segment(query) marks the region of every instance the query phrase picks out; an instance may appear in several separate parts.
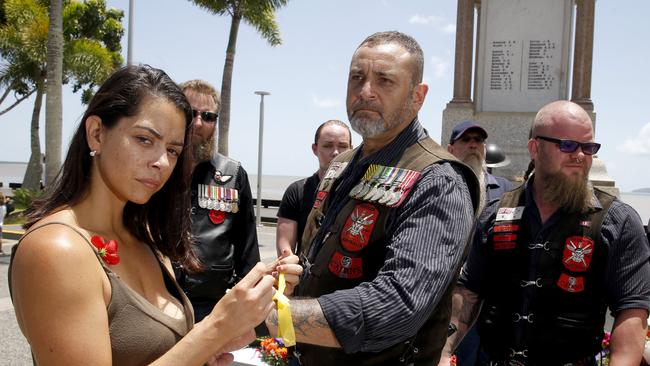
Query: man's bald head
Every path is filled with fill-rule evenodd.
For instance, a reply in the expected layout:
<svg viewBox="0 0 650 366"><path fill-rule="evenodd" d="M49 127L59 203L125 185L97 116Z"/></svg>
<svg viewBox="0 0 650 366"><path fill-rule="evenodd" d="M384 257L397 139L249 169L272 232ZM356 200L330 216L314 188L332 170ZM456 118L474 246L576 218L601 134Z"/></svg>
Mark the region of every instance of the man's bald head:
<svg viewBox="0 0 650 366"><path fill-rule="evenodd" d="M581 124L589 124L593 131L593 126L592 121L589 115L582 107L575 103L564 100L551 102L540 109L535 118L531 130L531 138L540 135L544 135L555 128L558 124L567 122Z"/></svg>

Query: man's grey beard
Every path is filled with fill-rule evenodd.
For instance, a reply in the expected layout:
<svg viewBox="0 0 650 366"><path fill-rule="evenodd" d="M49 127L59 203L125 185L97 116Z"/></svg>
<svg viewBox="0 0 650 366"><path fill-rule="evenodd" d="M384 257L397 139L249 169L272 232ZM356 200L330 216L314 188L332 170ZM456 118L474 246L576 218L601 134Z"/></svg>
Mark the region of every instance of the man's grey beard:
<svg viewBox="0 0 650 366"><path fill-rule="evenodd" d="M463 160L464 163L470 167L477 177L478 179L480 194L480 198L479 202L480 204L478 212L481 212L486 203L487 196L486 187L486 164L484 159L478 154L470 153Z"/></svg>
<svg viewBox="0 0 650 366"><path fill-rule="evenodd" d="M401 108L396 111L393 114L385 116L383 113L384 110L382 106L376 105L372 102L365 102L360 100L352 106L348 114L351 126L354 131L358 133L364 138L374 138L391 129L401 124L410 111L412 102L412 98L408 96ZM354 112L360 109L369 109L380 113L381 117L374 119L359 117L354 115Z"/></svg>
<svg viewBox="0 0 650 366"><path fill-rule="evenodd" d="M198 163L211 160L213 156L216 149L216 140L213 136L207 140L195 143L192 143L191 150L193 159L195 163Z"/></svg>
<svg viewBox="0 0 650 366"><path fill-rule="evenodd" d="M554 204L562 208L569 213L584 213L591 203L592 195L591 187L588 181L587 174L567 176L561 172L557 172L544 175L541 194L543 200Z"/></svg>

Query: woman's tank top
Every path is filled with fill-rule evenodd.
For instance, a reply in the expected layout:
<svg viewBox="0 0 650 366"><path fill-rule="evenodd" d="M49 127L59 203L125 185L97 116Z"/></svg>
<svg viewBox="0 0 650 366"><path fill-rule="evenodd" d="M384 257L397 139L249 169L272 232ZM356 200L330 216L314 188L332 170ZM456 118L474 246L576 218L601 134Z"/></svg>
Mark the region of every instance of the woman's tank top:
<svg viewBox="0 0 650 366"><path fill-rule="evenodd" d="M193 325L193 314L192 307L188 299L175 281L175 277L171 274L156 255L159 264L161 269L167 290L182 303L185 317L178 320L167 315L139 294L130 288L113 272L106 265L84 234L77 229L67 224L60 222L51 222L38 227L25 234L23 238L32 232L48 225L57 224L67 226L79 234L93 249L109 280L111 287L111 298L107 308L112 354L112 361L114 365L143 365L151 363L165 353L185 335L189 332ZM13 259L21 241L13 247L9 271L9 288L11 293L11 276Z"/></svg>

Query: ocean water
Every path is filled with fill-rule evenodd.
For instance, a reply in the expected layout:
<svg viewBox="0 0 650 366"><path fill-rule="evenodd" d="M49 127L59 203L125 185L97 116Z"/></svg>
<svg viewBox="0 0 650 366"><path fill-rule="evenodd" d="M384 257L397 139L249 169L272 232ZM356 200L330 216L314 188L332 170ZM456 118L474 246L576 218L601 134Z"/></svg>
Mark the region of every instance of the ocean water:
<svg viewBox="0 0 650 366"><path fill-rule="evenodd" d="M306 177L294 176L270 175L263 175L262 184L262 198L267 199L280 200L287 187L293 182ZM650 219L650 193L628 192L621 192L620 199L634 208L639 214L644 224L647 225ZM250 173L249 178L253 197L257 197L257 176Z"/></svg>
<svg viewBox="0 0 650 366"><path fill-rule="evenodd" d="M295 181L302 179L307 177L294 176L272 175L263 175L261 183L262 183L261 188L262 195L260 196L264 199L281 200L282 197L287 187ZM255 199L257 196L257 175L253 174L249 174L249 178L252 195Z"/></svg>

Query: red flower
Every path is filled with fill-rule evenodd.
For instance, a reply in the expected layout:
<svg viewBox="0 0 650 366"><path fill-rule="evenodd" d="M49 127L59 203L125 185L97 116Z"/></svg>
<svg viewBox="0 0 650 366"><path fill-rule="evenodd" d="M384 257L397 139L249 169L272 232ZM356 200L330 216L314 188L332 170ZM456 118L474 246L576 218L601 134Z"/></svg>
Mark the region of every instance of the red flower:
<svg viewBox="0 0 650 366"><path fill-rule="evenodd" d="M119 263L120 259L117 253L118 247L118 243L114 240L109 240L107 243L104 238L97 235L91 236L91 242L97 249L100 256L106 264L111 265L115 265Z"/></svg>

